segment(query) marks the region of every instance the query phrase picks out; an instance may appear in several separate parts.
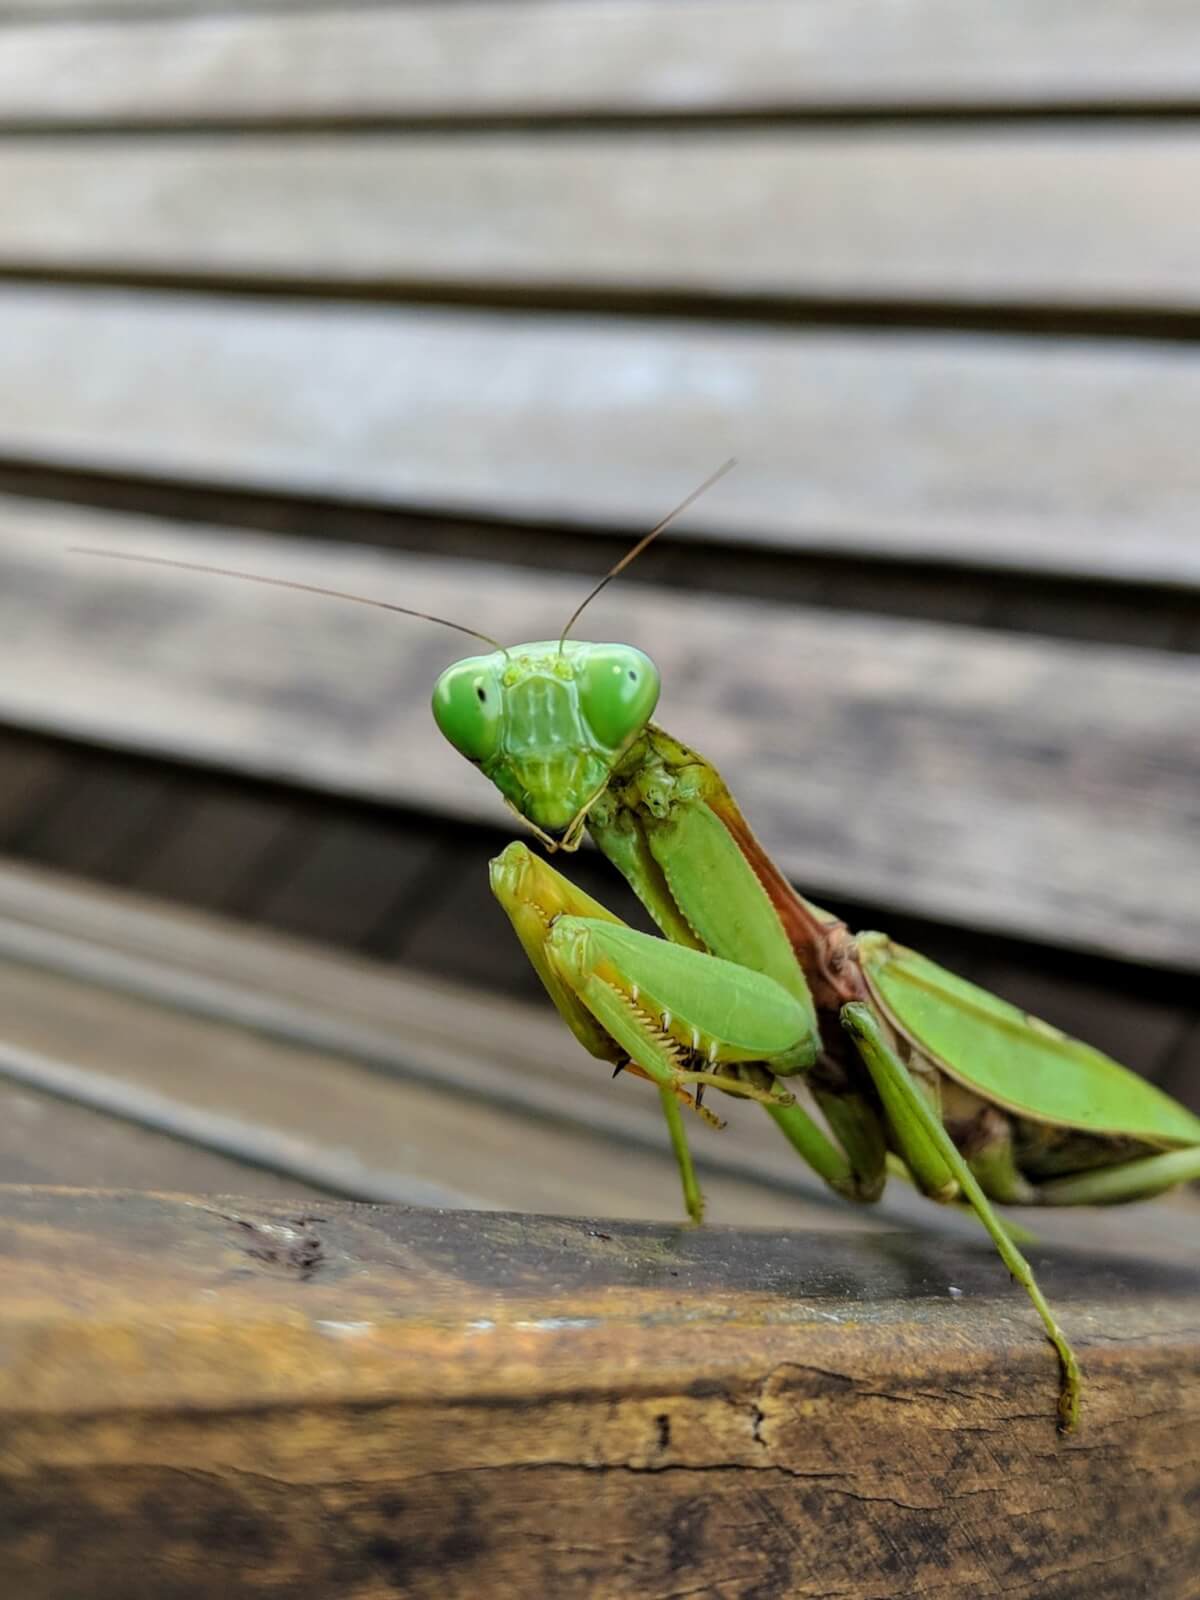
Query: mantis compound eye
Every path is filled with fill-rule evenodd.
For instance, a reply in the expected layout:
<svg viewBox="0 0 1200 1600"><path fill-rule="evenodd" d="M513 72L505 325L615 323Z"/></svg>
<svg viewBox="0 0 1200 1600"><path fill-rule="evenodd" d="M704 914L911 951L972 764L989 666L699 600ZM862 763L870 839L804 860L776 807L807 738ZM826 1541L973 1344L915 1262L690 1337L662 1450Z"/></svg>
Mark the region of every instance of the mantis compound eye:
<svg viewBox="0 0 1200 1600"><path fill-rule="evenodd" d="M642 651L628 645L601 644L588 647L579 667L577 676L581 711L595 738L608 749L617 749L638 732L654 711L660 691L660 676L654 664Z"/></svg>
<svg viewBox="0 0 1200 1600"><path fill-rule="evenodd" d="M493 757L500 747L503 712L499 679L491 657L481 656L460 661L443 672L435 684L432 703L433 714L438 727L450 743L470 761L481 764Z"/></svg>

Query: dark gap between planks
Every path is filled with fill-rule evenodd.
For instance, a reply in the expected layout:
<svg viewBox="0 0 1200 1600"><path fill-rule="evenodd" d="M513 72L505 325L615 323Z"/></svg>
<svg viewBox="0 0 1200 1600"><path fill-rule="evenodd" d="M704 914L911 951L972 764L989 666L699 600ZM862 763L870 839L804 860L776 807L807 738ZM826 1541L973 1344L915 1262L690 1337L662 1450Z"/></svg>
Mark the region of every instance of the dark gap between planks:
<svg viewBox="0 0 1200 1600"><path fill-rule="evenodd" d="M1054 339L1140 339L1163 343L1191 343L1200 340L1200 306L1147 305L1135 300L1091 303L930 297L856 297L708 292L631 284L534 281L522 284L410 278L393 275L370 278L240 272L224 268L195 272L141 269L126 265L84 267L9 260L0 265L0 283L161 291L224 297L483 309L555 316L567 313L780 326L939 331Z"/></svg>
<svg viewBox="0 0 1200 1600"><path fill-rule="evenodd" d="M980 99L832 101L822 104L765 103L751 107L581 107L570 110L464 110L456 106L443 112L414 113L347 110L323 113L190 113L166 121L161 115L105 114L74 118L62 116L0 118L0 137L33 139L91 135L175 138L260 136L264 134L377 135L384 137L432 132L445 136L513 133L582 135L665 131L718 132L731 128L769 131L928 126L1103 124L1192 122L1200 113L1200 94L1160 96L1151 88L1140 98L1134 90L1120 99L1061 96L1046 100ZM206 6L201 13L139 6L135 12L106 12L97 8L54 13L0 11L0 25L27 23L193 20L198 16L276 11L277 6L248 3ZM314 0L310 8L297 0L288 9L330 12L329 0ZM379 0L380 9L394 9L395 0Z"/></svg>

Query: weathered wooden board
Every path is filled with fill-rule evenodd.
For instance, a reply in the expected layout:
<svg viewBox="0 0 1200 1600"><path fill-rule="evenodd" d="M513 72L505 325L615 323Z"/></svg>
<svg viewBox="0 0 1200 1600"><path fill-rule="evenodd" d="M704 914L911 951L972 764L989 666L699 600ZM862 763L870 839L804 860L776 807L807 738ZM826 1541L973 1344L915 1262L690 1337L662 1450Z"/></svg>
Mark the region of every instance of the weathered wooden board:
<svg viewBox="0 0 1200 1600"><path fill-rule="evenodd" d="M276 945L257 955L253 935L217 924L207 945L223 939L246 966L274 973L274 991L252 987L247 976L218 978L173 966L162 956L115 952L102 940L47 935L0 923L1 1083L51 1095L172 1137L184 1152L179 1179L160 1174L158 1186L183 1187L188 1144L354 1198L551 1212L583 1207L616 1215L674 1220L683 1215L679 1186L655 1095L637 1082L614 1087L542 1008L510 1006L395 972L341 973L336 959ZM889 1225L886 1217L833 1203L758 1112L741 1107L720 1136L697 1123L694 1141L712 1217L717 1221L867 1230ZM346 1014L355 994L392 984L393 994L367 1018ZM889 1214L922 1215L927 1208L901 1186ZM160 915L155 922L169 947L170 919ZM288 998L302 980L312 985L305 996ZM136 1165L120 1182L145 1181Z"/></svg>
<svg viewBox="0 0 1200 1600"><path fill-rule="evenodd" d="M1194 967L1200 945L1196 884L1200 861L1200 670L1190 657L889 620L634 587L608 589L587 620L590 637L622 637L652 651L664 675L661 720L720 764L769 848L809 888L1150 961ZM577 582L545 574L537 581L502 568L209 532L73 511L27 513L10 502L0 552L0 617L9 669L0 681L0 715L14 722L202 760L329 789L505 823L507 814L488 784L438 738L427 702L437 672L459 653L449 632L309 596L63 553L71 539L260 570L462 617L505 641L553 636L580 596Z"/></svg>
<svg viewBox="0 0 1200 1600"><path fill-rule="evenodd" d="M257 5L241 9L186 0L5 0L0 15L11 23L0 51L0 118L59 121L495 116L806 111L830 108L1169 104L1200 97L1200 26L1192 8L1175 0L1019 1L974 10L968 23L956 0L905 0L882 7L848 7L836 0L808 0L801 8L777 0L589 0L340 6ZM59 26L36 26L48 13Z"/></svg>
<svg viewBox="0 0 1200 1600"><path fill-rule="evenodd" d="M300 1600L552 1595L663 1600L683 1594L991 1597L1053 1593L1057 1600L1192 1600L1200 1549L1194 1502L1200 1487L1200 1275L1185 1246L1156 1245L1102 1259L1040 1251L1043 1285L1081 1345L1086 1381L1083 1426L1072 1440L1054 1434L1054 1363L1029 1309L985 1252L906 1235L824 1237L294 1203L10 1189L0 1199L5 1291L0 1307L0 1542L5 1577L23 1600L127 1600L133 1592L203 1600L239 1591Z"/></svg>
<svg viewBox="0 0 1200 1600"><path fill-rule="evenodd" d="M278 1175L55 1096L8 1082L0 1082L0 1184L63 1184L265 1196L305 1198L321 1193L297 1177Z"/></svg>
<svg viewBox="0 0 1200 1600"><path fill-rule="evenodd" d="M1200 132L1147 126L799 132L743 130L594 134L490 133L473 136L300 136L0 140L0 267L170 274L399 287L416 282L453 288L649 292L737 297L1019 304L1200 310L1200 215L1189 199L1200 190Z"/></svg>
<svg viewBox="0 0 1200 1600"><path fill-rule="evenodd" d="M147 1128L180 1153L183 1176L148 1183L145 1161L133 1150L126 1170L109 1166L107 1182L162 1187L239 1188L187 1174L188 1150L250 1162L349 1198L528 1206L562 1213L587 1202L613 1213L673 1220L680 1215L677 1184L655 1095L631 1078L616 1084L570 1040L544 997L533 1005L200 915L46 872L7 866L0 874L0 984L5 1020L0 1079L10 1093L52 1094L134 1138ZM892 1183L876 1208L851 1207L830 1195L754 1108L730 1105L719 1135L697 1123L692 1139L713 1220L840 1230L912 1225L959 1237L979 1237L971 1219L932 1206L902 1183ZM1138 1208L1112 1208L1081 1236L1123 1247L1140 1228ZM1035 1217L1039 1236L1068 1243L1081 1237L1077 1212ZM64 1172L48 1148L39 1181L82 1181L86 1171Z"/></svg>
<svg viewBox="0 0 1200 1600"><path fill-rule="evenodd" d="M30 460L504 517L646 528L729 454L742 464L687 517L695 536L737 536L776 546L1195 585L1200 569L1200 455L1194 447L1200 412L1200 361L1188 346L703 326L683 322L207 299L201 296L9 287L0 296L0 453Z"/></svg>

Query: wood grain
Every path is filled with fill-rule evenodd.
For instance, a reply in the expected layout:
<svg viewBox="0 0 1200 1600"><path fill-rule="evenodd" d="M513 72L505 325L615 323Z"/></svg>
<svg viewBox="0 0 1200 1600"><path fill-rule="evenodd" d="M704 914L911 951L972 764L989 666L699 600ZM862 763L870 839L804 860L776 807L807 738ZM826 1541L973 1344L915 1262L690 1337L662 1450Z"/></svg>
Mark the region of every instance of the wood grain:
<svg viewBox="0 0 1200 1600"><path fill-rule="evenodd" d="M327 7L257 6L239 15L229 7L168 0L5 0L0 19L10 21L0 52L0 117L35 121L176 120L306 117L482 117L658 113L789 112L860 107L1036 107L1063 104L1152 105L1196 99L1200 92L1200 25L1190 7L1165 0L1133 6L1121 0L1018 0L974 14L968 27L955 0L901 0L886 7L847 7L836 0L810 0L800 9L774 0L557 0ZM35 25L49 14L57 27Z"/></svg>
<svg viewBox="0 0 1200 1600"><path fill-rule="evenodd" d="M667 592L610 588L588 619L591 637L620 636L652 651L664 675L662 722L720 764L769 848L809 890L900 906L961 922L1194 969L1200 938L1194 883L1200 870L1200 673L1193 658ZM433 732L426 703L432 682L457 653L448 633L294 593L64 554L73 539L258 570L466 617L497 639L533 639L555 633L580 596L577 583L545 574L537 582L499 567L228 535L70 511L41 514L12 505L0 554L0 617L10 669L0 684L0 714L12 721L381 800L508 825L499 798Z"/></svg>
<svg viewBox="0 0 1200 1600"><path fill-rule="evenodd" d="M666 321L207 299L200 296L8 287L0 296L0 453L37 462L370 501L392 506L644 531L719 462L736 453L740 467L688 515L689 536L746 540L774 547L1196 586L1199 568L1200 457L1193 446L1200 409L1200 364L1188 346L704 326Z"/></svg>
<svg viewBox="0 0 1200 1600"><path fill-rule="evenodd" d="M1053 1432L1054 1363L1030 1312L986 1253L903 1235L840 1238L295 1203L8 1189L0 1202L6 1290L0 1312L4 1576L26 1600L125 1600L134 1591L201 1600L238 1590L299 1599L552 1594L661 1600L687 1593L936 1597L1054 1594L1057 1600L1191 1599L1200 1549L1197 1520L1200 1276L1167 1227L1155 1247L1102 1259L1042 1251L1042 1281L1081 1345L1086 1380L1084 1422L1073 1440Z"/></svg>
<svg viewBox="0 0 1200 1600"><path fill-rule="evenodd" d="M0 264L31 270L155 273L402 288L414 283L455 288L634 292L789 301L811 299L1200 310L1200 218L1187 199L1200 189L1200 133L1147 126L801 132L722 131L380 137L97 138L0 141Z"/></svg>

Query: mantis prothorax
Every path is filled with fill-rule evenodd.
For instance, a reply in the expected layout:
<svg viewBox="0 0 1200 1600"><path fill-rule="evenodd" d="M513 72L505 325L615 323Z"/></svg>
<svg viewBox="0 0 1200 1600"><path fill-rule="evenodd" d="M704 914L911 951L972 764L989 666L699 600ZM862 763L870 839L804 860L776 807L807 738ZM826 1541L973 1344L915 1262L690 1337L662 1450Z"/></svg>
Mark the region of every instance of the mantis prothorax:
<svg viewBox="0 0 1200 1600"><path fill-rule="evenodd" d="M1075 1355L994 1205L1101 1205L1145 1198L1200 1175L1200 1118L1116 1062L876 932L852 934L841 920L797 894L755 836L714 766L653 722L660 677L650 657L630 645L570 640L581 605L557 640L503 646L458 662L440 675L433 694L434 720L451 744L486 776L550 851L574 851L586 832L628 881L661 931L661 938L631 929L519 841L491 862L491 885L563 1020L590 1054L648 1080L658 1089L690 1217L699 1223L704 1205L686 1138L685 1111L716 1121L702 1099L707 1088L758 1102L803 1159L841 1196L867 1204L881 1196L891 1158L933 1201L969 1203L1036 1308L1061 1365L1059 1425L1069 1430L1079 1417L1080 1373ZM584 605L702 491L697 490L605 576ZM803 1077L823 1115L824 1127L787 1091L790 1078Z"/></svg>

